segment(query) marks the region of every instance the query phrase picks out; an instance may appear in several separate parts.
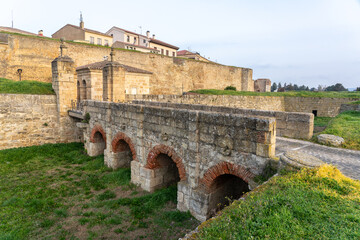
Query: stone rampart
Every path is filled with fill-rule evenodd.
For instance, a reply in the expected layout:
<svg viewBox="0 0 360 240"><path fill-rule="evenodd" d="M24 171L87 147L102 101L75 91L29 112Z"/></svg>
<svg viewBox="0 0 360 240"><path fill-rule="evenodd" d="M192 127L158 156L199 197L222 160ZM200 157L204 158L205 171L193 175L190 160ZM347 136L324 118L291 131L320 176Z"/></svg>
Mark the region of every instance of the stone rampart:
<svg viewBox="0 0 360 240"><path fill-rule="evenodd" d="M0 150L3 149L39 145L47 143L56 143L60 141L58 130L59 129L59 125L57 117L56 95L31 95L9 94L0 94Z"/></svg>
<svg viewBox="0 0 360 240"><path fill-rule="evenodd" d="M156 54L117 49L114 60L120 63L152 72L153 73L150 79L150 94L178 94L195 89L209 88L222 89L230 85L234 86L240 90L253 91L254 85L252 78L252 70L247 68L231 67L213 63L209 63L165 56ZM0 77L17 80L19 77L17 73L17 69L22 68L22 79L51 82L51 64L52 60L59 56L59 40L47 38L0 33L0 39L4 39L0 43ZM67 55L74 60L74 66L76 67L96 62L102 61L104 56L108 56L111 48L87 44L67 42Z"/></svg>
<svg viewBox="0 0 360 240"><path fill-rule="evenodd" d="M355 98L331 98L309 97L285 97L284 103L285 103L284 107L286 112L302 112L313 113L320 117L335 117L340 113L340 109L341 105L347 103L360 100Z"/></svg>
<svg viewBox="0 0 360 240"><path fill-rule="evenodd" d="M347 111L360 111L360 104L341 104L340 111L340 113Z"/></svg>
<svg viewBox="0 0 360 240"><path fill-rule="evenodd" d="M138 100L142 100L160 102L166 102L190 104L198 104L216 106L222 106L239 108L272 111L298 112L307 113L312 113L316 111L317 116L324 117L333 117L339 114L341 104L347 103L360 100L357 98L324 98L316 97L318 98L310 97L290 97L254 96L240 96L218 95L194 94L190 94L186 95L126 95L127 101Z"/></svg>
<svg viewBox="0 0 360 240"><path fill-rule="evenodd" d="M296 113L276 111L269 111L250 109L245 109L229 107L215 106L204 105L194 104L183 104L162 102L142 101L138 100L134 100L133 103L142 105L163 107L179 109L199 110L203 111L212 112L218 112L232 114L239 114L249 116L256 116L271 117L276 119L276 135L281 136L293 138L305 139L309 139L312 137L313 133L314 118L313 114L305 113Z"/></svg>
<svg viewBox="0 0 360 240"><path fill-rule="evenodd" d="M182 104L197 104L215 106L222 106L240 108L249 109L253 109L271 111L285 111L284 104L284 97L253 96L240 96L218 95L193 94L181 95L131 95L126 95L126 100L130 102L133 100L143 100L159 102L184 103Z"/></svg>
<svg viewBox="0 0 360 240"><path fill-rule="evenodd" d="M230 175L239 179L243 187L238 186L239 193L255 187L254 177L262 174L267 165L275 153L275 132L276 124L275 119L266 117L257 117L215 112L176 108L171 108L131 104L85 101L84 110L90 114L90 121L87 127L78 125L84 129L85 146L89 155L94 156L104 153L106 164L111 167L127 166L131 165L131 181L149 192L176 182L178 186L178 210L189 211L200 220L204 220L210 216L210 210L215 207L224 192L233 191Z"/></svg>

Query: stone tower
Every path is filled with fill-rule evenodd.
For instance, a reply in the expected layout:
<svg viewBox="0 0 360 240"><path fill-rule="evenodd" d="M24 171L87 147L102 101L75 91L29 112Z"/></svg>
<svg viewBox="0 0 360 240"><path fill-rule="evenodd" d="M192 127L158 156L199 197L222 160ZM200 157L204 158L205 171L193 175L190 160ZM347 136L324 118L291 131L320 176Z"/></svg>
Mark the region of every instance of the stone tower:
<svg viewBox="0 0 360 240"><path fill-rule="evenodd" d="M76 81L74 74L75 74L75 68L74 61L69 57L65 55L66 46L63 40L61 40L60 51L60 56L52 61L52 86L55 92L57 99L58 119L60 128L59 129L59 136L61 142L65 142L78 141L78 134L76 130L76 123L68 114L68 110L71 110L71 101L76 99L77 96Z"/></svg>

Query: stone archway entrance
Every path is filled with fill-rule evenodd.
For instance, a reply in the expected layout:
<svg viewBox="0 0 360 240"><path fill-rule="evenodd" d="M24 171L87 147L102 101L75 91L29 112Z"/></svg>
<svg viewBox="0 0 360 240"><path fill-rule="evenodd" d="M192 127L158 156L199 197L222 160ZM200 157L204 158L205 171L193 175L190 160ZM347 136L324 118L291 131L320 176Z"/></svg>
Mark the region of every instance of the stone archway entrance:
<svg viewBox="0 0 360 240"><path fill-rule="evenodd" d="M91 156L96 156L104 154L104 151L106 147L106 136L105 132L101 126L102 125L95 125L92 130L91 133L90 138L90 142L88 150L88 155Z"/></svg>
<svg viewBox="0 0 360 240"><path fill-rule="evenodd" d="M113 139L111 145L111 149L105 151L105 156L104 160L106 165L111 168L116 169L122 167L130 167L131 161L133 160L137 160L137 157L135 147L132 141L125 133L119 132L118 132Z"/></svg>

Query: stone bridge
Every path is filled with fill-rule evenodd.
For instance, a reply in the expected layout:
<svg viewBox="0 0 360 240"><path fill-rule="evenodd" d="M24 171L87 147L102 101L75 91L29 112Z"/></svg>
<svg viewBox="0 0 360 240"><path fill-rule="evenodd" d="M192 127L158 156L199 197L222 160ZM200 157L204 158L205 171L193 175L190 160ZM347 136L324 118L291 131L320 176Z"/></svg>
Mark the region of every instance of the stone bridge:
<svg viewBox="0 0 360 240"><path fill-rule="evenodd" d="M275 153L275 142L276 122L274 118L245 116L243 115L170 108L135 104L116 103L87 100L84 104L84 111L90 114L89 124L79 123L78 127L83 128L85 147L89 155L93 156L104 154L105 164L114 169L121 167L131 167L131 181L147 191L151 192L157 189L177 183L177 195L178 201L177 208L182 211L189 211L198 219L203 221L210 217L216 209L225 204L229 197L236 199L246 192L257 186L254 180L256 176L262 175Z"/></svg>

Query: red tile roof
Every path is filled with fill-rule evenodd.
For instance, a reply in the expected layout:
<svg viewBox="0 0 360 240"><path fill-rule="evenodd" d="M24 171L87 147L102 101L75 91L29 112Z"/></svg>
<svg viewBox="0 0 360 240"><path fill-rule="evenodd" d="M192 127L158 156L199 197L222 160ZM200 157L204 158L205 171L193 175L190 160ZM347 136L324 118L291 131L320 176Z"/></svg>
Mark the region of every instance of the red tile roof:
<svg viewBox="0 0 360 240"><path fill-rule="evenodd" d="M171 48L178 50L179 48L179 47L172 45L156 39L152 38L150 38L150 42L154 42L153 43L165 46Z"/></svg>
<svg viewBox="0 0 360 240"><path fill-rule="evenodd" d="M37 36L37 34L36 34L22 30L15 28L0 26L0 31L10 32L23 34L28 35L33 35Z"/></svg>
<svg viewBox="0 0 360 240"><path fill-rule="evenodd" d="M76 70L91 69L98 70L102 70L106 65L107 64L111 62L107 60L104 61L98 62L97 62L81 66L77 67ZM128 72L139 73L148 74L152 74L152 72L140 69L126 65L117 63L123 68Z"/></svg>

